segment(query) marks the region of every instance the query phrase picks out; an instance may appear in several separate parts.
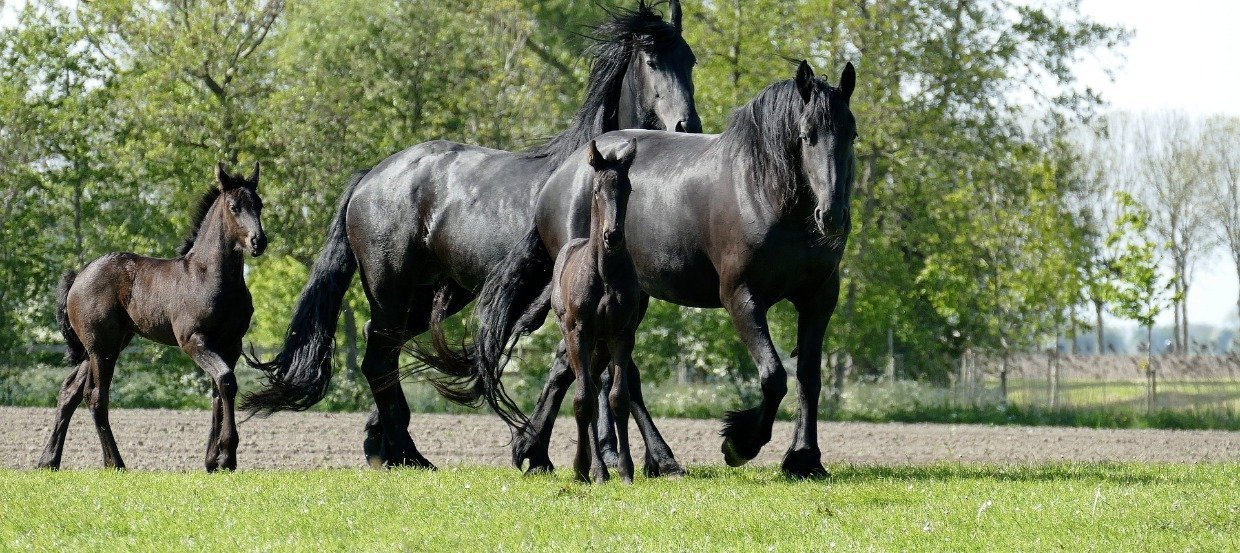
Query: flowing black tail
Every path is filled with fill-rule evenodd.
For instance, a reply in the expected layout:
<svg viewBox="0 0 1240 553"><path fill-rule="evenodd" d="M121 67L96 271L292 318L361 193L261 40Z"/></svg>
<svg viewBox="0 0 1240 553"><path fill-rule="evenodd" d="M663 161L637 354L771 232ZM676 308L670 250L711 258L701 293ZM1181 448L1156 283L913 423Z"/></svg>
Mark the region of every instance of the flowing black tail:
<svg viewBox="0 0 1240 553"><path fill-rule="evenodd" d="M360 171L352 176L340 201L336 215L328 231L326 243L295 306L294 313L281 350L273 360L264 362L251 355L245 356L249 364L265 372L267 383L265 389L244 395L241 408L253 415L262 416L283 410L306 410L324 398L332 374L331 363L337 322L343 301L358 265L348 242L345 219L349 202L357 186L368 171Z"/></svg>
<svg viewBox="0 0 1240 553"><path fill-rule="evenodd" d="M66 363L72 366L76 366L87 359L87 353L80 339L71 326L68 318L67 309L68 294L78 274L72 270L68 270L63 275L58 286L58 297L55 316L60 330L66 342L67 348L65 358Z"/></svg>
<svg viewBox="0 0 1240 553"><path fill-rule="evenodd" d="M443 340L433 341L438 354L419 359L453 378L435 384L445 398L464 403L476 403L480 397L511 427L522 430L529 420L505 390L501 379L506 361L519 338L532 332L541 326L550 308L550 286L554 263L535 228L527 232L505 259L491 274L478 295L474 312L479 326L472 350L467 346L461 351L452 352ZM461 374L458 363L442 363L443 359L457 361L463 359L472 361L470 374Z"/></svg>

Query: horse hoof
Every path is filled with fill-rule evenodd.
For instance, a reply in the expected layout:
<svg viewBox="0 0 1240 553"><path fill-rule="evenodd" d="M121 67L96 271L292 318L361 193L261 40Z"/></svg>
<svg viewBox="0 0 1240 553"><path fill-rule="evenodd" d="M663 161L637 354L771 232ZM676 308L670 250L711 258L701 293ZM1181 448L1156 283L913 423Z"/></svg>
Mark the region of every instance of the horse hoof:
<svg viewBox="0 0 1240 553"><path fill-rule="evenodd" d="M615 450L605 449L602 452L604 464L609 468L617 468L619 464L619 455Z"/></svg>
<svg viewBox="0 0 1240 553"><path fill-rule="evenodd" d="M736 446L731 438L725 438L721 446L721 451L724 457L725 463L730 467L736 468L745 465L750 459L743 456L738 452Z"/></svg>
<svg viewBox="0 0 1240 553"><path fill-rule="evenodd" d="M814 480L828 478L829 474L820 461L821 454L817 451L809 450L795 450L787 452L782 464L782 470L788 478L801 480L808 479Z"/></svg>
<svg viewBox="0 0 1240 553"><path fill-rule="evenodd" d="M527 476L534 476L549 475L553 473L554 467L549 463L545 465L537 465L531 464L529 468L525 470L524 475Z"/></svg>

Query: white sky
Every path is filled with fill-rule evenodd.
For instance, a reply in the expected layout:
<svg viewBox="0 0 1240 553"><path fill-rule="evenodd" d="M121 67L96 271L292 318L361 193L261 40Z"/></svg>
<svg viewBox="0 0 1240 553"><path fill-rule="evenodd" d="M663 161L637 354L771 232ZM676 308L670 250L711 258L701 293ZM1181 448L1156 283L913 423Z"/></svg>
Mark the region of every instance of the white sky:
<svg viewBox="0 0 1240 553"><path fill-rule="evenodd" d="M1100 22L1125 26L1136 34L1120 56L1104 55L1085 59L1078 70L1084 82L1102 93L1114 109L1141 111L1173 108L1200 115L1224 113L1240 117L1240 0L1179 0L1173 3L1151 0L1081 0L1082 12ZM1235 302L1238 291L1235 267L1219 252L1200 265L1190 290L1189 303L1189 321L1213 324L1233 324L1237 316ZM0 25L12 24L16 7L22 0L0 0ZM1112 68L1116 78L1112 83L1103 70L1103 66Z"/></svg>
<svg viewBox="0 0 1240 553"><path fill-rule="evenodd" d="M1134 31L1135 35L1119 57L1105 56L1088 60L1078 72L1084 82L1101 93L1114 109L1138 111L1171 108L1197 115L1223 114L1240 115L1240 0L1181 0L1174 2L1143 0L1081 0L1082 12L1099 22L1120 25ZM1237 281L1234 264L1219 251L1201 264L1193 278L1188 300L1189 322L1234 325L1236 316ZM1111 83L1101 68L1104 64L1114 67L1115 80ZM1170 322L1172 314L1166 313L1162 320Z"/></svg>

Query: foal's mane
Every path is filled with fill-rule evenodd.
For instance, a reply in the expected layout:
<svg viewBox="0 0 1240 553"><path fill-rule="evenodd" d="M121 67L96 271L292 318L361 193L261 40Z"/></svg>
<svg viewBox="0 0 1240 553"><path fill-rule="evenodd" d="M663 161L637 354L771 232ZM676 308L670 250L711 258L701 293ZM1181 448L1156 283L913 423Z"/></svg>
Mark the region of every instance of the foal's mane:
<svg viewBox="0 0 1240 553"><path fill-rule="evenodd" d="M794 200L801 181L797 165L799 156L800 119L808 109L809 117L829 123L829 99L834 89L823 80L815 77L813 82L817 92L811 96L810 103L805 105L794 80L785 80L771 84L745 105L735 110L720 138L720 144L729 154L747 161L742 168L748 178L754 181L769 194L773 203L782 209Z"/></svg>
<svg viewBox="0 0 1240 553"><path fill-rule="evenodd" d="M674 43L681 36L678 30L653 9L653 4L640 0L637 9L614 7L604 8L612 18L594 27L584 37L592 42L585 53L594 60L588 83L585 101L576 113L569 127L543 144L527 151L522 155L532 158L546 158L554 165L559 165L565 158L594 137L608 130L607 126L617 115L620 87L634 52L641 49L658 51Z"/></svg>
<svg viewBox="0 0 1240 553"><path fill-rule="evenodd" d="M184 256L191 250L197 238L206 217L216 201L222 193L218 187L213 185L199 200L191 223L190 230L187 236L180 245L177 252L179 256Z"/></svg>

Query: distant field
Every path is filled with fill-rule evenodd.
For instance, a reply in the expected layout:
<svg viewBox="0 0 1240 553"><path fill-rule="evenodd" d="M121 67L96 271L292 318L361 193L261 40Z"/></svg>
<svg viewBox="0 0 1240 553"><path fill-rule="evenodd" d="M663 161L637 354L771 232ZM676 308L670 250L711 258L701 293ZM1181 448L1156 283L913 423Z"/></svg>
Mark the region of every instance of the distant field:
<svg viewBox="0 0 1240 553"><path fill-rule="evenodd" d="M1240 465L1061 464L1011 467L946 465L911 468L871 468L835 465L828 481L790 482L771 469L730 470L698 467L681 480L638 480L636 485L583 486L560 476L527 478L505 469L461 468L436 472L347 470L221 474L72 471L58 473L0 470L0 549L23 551L70 550L376 550L380 551L539 550L673 551L678 550L779 551L828 550L983 550L1240 551L1240 495L1235 491Z"/></svg>

